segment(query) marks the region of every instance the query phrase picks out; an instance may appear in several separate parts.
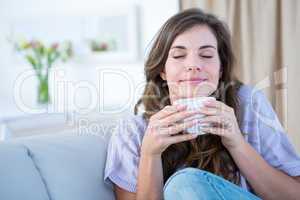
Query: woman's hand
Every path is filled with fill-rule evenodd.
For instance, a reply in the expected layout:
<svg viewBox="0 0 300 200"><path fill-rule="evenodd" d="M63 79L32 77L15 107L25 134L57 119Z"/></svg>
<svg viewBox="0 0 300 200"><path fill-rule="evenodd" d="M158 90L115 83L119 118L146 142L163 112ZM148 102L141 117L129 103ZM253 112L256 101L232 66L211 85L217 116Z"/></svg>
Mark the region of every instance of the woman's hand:
<svg viewBox="0 0 300 200"><path fill-rule="evenodd" d="M157 113L150 117L148 126L142 142L141 152L150 155L157 155L161 156L161 154L168 146L172 144L194 139L199 135L196 134L188 134L174 135L200 122L198 120L194 120L183 122L184 119L192 116L199 113L199 111L190 111L186 110L186 106L171 105L173 106L167 106Z"/></svg>
<svg viewBox="0 0 300 200"><path fill-rule="evenodd" d="M213 126L207 127L203 127L202 131L221 136L222 142L224 146L228 149L233 149L237 147L241 144L243 144L244 140L243 135L242 135L233 109L222 102L214 100L210 100L205 103L205 107L201 108L200 112L206 116L200 120L200 123L209 123L213 124Z"/></svg>

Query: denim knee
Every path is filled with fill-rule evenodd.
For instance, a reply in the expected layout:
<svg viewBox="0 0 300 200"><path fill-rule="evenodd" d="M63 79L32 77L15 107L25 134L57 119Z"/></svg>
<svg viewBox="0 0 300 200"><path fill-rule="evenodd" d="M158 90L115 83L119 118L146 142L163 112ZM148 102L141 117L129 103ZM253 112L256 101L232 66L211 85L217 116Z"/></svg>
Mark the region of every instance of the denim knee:
<svg viewBox="0 0 300 200"><path fill-rule="evenodd" d="M179 184L185 184L187 179L193 179L193 176L197 176L197 179L202 179L203 181L207 181L206 177L205 179L205 174L206 174L209 172L195 168L189 167L180 170L176 172L171 176L169 177L164 186L164 189L171 184L172 186L174 183Z"/></svg>
<svg viewBox="0 0 300 200"><path fill-rule="evenodd" d="M185 168L174 173L166 182L163 189L164 193L164 199L167 200L171 199L174 200L194 199L201 200L223 200L227 199L236 200L244 199L247 200L258 200L259 198L251 193L228 181L216 175L206 171L195 168Z"/></svg>
<svg viewBox="0 0 300 200"><path fill-rule="evenodd" d="M199 199L201 196L201 199L209 200L224 199L219 197L215 190L212 186L209 180L208 176L210 176L209 172L194 168L185 168L174 173L166 182L164 186L164 198L167 199Z"/></svg>

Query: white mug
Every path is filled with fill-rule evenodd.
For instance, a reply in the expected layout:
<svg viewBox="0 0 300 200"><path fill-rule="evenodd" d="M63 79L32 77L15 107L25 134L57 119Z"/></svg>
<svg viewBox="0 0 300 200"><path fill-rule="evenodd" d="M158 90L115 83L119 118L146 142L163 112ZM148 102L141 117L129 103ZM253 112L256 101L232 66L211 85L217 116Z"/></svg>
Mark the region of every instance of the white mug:
<svg viewBox="0 0 300 200"><path fill-rule="evenodd" d="M213 97L196 97L194 98L185 98L174 101L174 105L185 105L187 106L187 110L192 110L190 111L198 110L204 107L204 102L205 102L209 100L215 100L215 98ZM201 135L206 134L205 132L201 131L201 128L205 126L206 127L210 125L208 124L200 124L198 123L191 127L186 129L186 130L188 133ZM206 115L202 114L197 114L193 116L185 119L184 121L189 121L195 119L200 119L204 117Z"/></svg>

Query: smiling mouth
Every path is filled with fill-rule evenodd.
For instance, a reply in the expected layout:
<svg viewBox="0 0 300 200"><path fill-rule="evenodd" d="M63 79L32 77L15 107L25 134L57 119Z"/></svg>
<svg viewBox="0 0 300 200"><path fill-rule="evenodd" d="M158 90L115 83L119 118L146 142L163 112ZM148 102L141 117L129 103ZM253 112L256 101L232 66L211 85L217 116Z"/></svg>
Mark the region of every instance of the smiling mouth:
<svg viewBox="0 0 300 200"><path fill-rule="evenodd" d="M188 79L186 80L180 80L179 82L183 83L196 84L202 83L203 82L208 80L206 79Z"/></svg>

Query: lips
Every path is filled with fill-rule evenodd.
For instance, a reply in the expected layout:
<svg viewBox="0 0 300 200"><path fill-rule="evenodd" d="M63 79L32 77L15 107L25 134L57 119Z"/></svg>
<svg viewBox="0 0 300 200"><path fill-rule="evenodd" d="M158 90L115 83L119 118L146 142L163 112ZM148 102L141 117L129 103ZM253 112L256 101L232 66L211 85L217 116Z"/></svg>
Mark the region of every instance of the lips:
<svg viewBox="0 0 300 200"><path fill-rule="evenodd" d="M186 83L197 84L208 80L205 78L192 78L190 79L186 79L178 81L181 82Z"/></svg>

